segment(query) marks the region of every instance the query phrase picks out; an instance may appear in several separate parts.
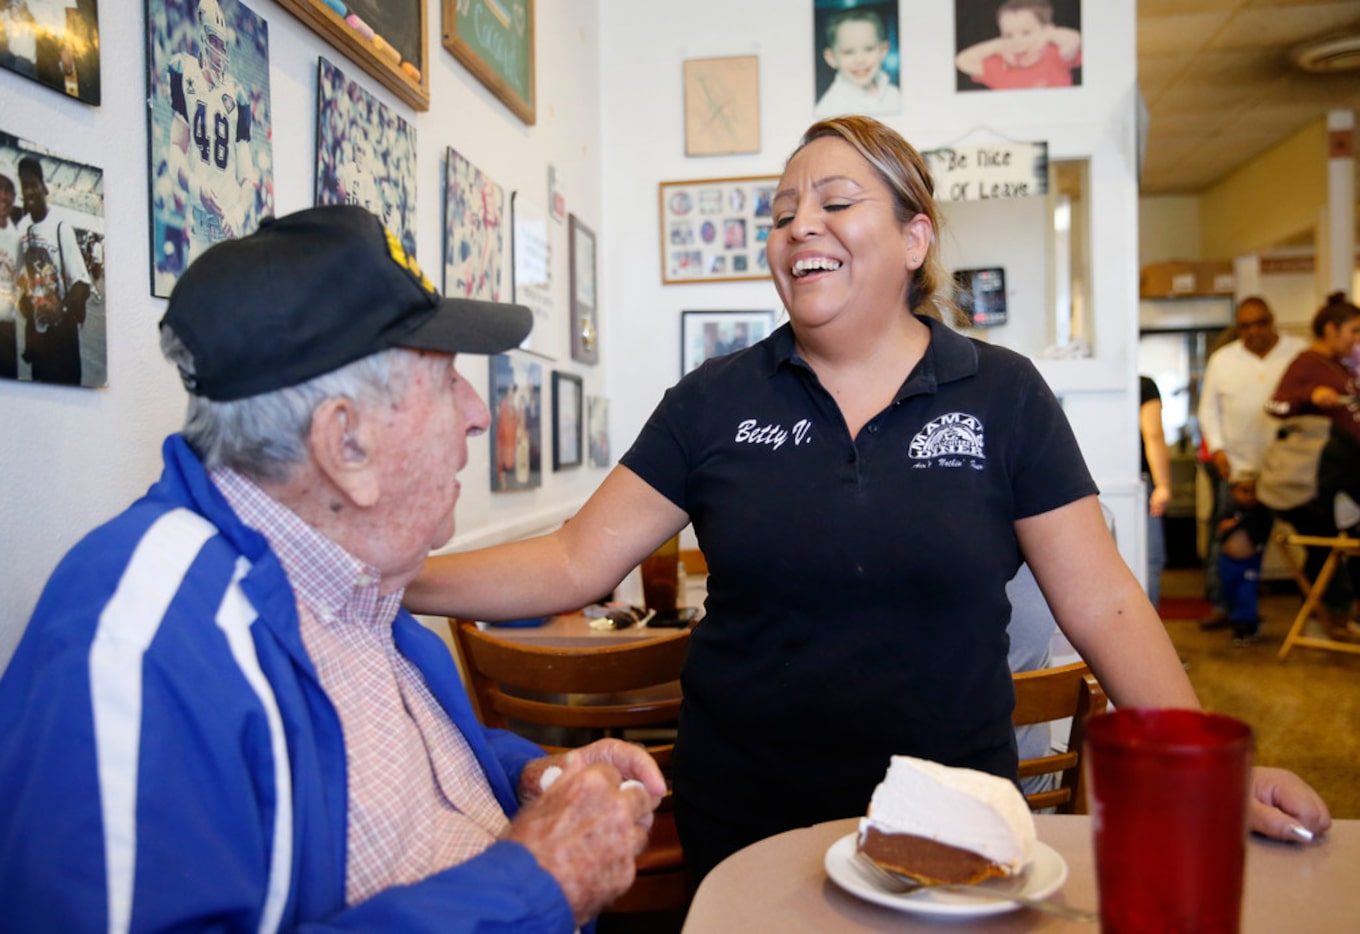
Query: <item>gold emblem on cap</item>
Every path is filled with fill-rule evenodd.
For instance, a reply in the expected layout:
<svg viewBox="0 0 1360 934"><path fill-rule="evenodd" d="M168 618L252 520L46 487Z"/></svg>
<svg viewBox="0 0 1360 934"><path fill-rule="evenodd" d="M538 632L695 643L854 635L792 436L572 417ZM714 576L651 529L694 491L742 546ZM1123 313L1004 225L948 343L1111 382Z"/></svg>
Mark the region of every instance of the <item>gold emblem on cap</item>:
<svg viewBox="0 0 1360 934"><path fill-rule="evenodd" d="M412 274L426 291L433 294L437 291L422 271L414 259L407 255L398 239L391 231L383 228L391 257L400 266Z"/></svg>

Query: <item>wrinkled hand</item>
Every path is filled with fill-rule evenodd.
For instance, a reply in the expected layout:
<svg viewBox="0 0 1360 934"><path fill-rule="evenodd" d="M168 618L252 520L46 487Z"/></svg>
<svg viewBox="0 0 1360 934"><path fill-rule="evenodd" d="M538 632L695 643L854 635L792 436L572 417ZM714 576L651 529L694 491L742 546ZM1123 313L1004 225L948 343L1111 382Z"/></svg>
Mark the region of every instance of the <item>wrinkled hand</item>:
<svg viewBox="0 0 1360 934"><path fill-rule="evenodd" d="M526 806L542 793L542 775L550 766L565 767L566 760L571 759L585 765L605 763L614 767L624 780L631 779L641 781L654 799L653 808L666 793L665 780L654 760L642 747L617 739L603 739L565 754L551 755L529 762L521 773L518 791L519 801Z"/></svg>
<svg viewBox="0 0 1360 934"><path fill-rule="evenodd" d="M1172 498L1171 490L1167 487L1154 487L1149 499L1149 515L1153 517L1160 517L1164 515L1166 509Z"/></svg>
<svg viewBox="0 0 1360 934"><path fill-rule="evenodd" d="M511 822L503 838L524 844L542 867L558 881L579 925L585 923L631 886L635 876L635 859L646 847L655 800L648 790L633 784L620 788L625 777L609 761L586 762L581 750L551 758L564 770L549 789L534 797Z"/></svg>
<svg viewBox="0 0 1360 934"><path fill-rule="evenodd" d="M1307 842L1308 836L1299 834L1298 827L1313 835L1324 833L1331 826L1331 817L1325 802L1307 783L1290 771L1269 767L1255 767L1252 772L1250 801L1248 807L1248 825L1250 830L1272 838L1298 843Z"/></svg>

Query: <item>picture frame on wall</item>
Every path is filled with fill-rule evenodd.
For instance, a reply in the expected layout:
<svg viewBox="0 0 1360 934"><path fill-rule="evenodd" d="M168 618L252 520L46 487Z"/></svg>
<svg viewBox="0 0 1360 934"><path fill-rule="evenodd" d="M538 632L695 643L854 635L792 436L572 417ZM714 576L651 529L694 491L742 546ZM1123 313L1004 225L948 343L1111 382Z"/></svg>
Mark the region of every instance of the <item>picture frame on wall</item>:
<svg viewBox="0 0 1360 934"><path fill-rule="evenodd" d="M535 31L534 0L442 0L443 46L525 124L534 125L536 118Z"/></svg>
<svg viewBox="0 0 1360 934"><path fill-rule="evenodd" d="M768 279L769 272L766 245L772 222L770 211L779 176L752 176L659 183L659 206L662 284L759 280Z"/></svg>
<svg viewBox="0 0 1360 934"><path fill-rule="evenodd" d="M539 488L542 483L542 365L522 353L497 354L490 358L488 403L491 414L491 435L492 440L490 488L493 493Z"/></svg>
<svg viewBox="0 0 1360 934"><path fill-rule="evenodd" d="M400 99L418 111L427 111L431 105L426 57L428 21L427 4L422 0L347 0L343 5L347 12L343 16L323 0L279 0L279 4L390 90Z"/></svg>
<svg viewBox="0 0 1360 934"><path fill-rule="evenodd" d="M223 24L205 28L197 23L193 5L161 0L146 0L149 210L151 295L167 298L185 267L215 243L252 234L262 218L274 214L274 195L268 22L239 0L218 0ZM207 44L219 45L214 53L204 48Z"/></svg>
<svg viewBox="0 0 1360 934"><path fill-rule="evenodd" d="M901 71L902 66L899 42L899 16L897 0L813 0L813 64L815 75L813 117L817 120L852 113L875 115L895 114L902 112ZM994 12L996 3L974 4Z"/></svg>
<svg viewBox="0 0 1360 934"><path fill-rule="evenodd" d="M97 0L67 0L61 3L6 0L0 3L0 66L90 105L98 106L101 102L100 64L100 40Z"/></svg>
<svg viewBox="0 0 1360 934"><path fill-rule="evenodd" d="M416 128L324 57L319 57L317 149L315 204L358 204L379 217L409 257L416 257Z"/></svg>
<svg viewBox="0 0 1360 934"><path fill-rule="evenodd" d="M681 313L681 376L687 374L707 360L753 346L772 332L775 320L775 312L768 310L747 311L733 310L709 311L687 310Z"/></svg>
<svg viewBox="0 0 1360 934"><path fill-rule="evenodd" d="M507 200L503 187L451 147L446 152L444 290L446 296L477 299L498 302L503 301L503 266L509 229Z"/></svg>
<svg viewBox="0 0 1360 934"><path fill-rule="evenodd" d="M760 121L758 56L750 56L692 59L683 62L686 156L702 156L754 153L760 152Z"/></svg>
<svg viewBox="0 0 1360 934"><path fill-rule="evenodd" d="M553 471L582 465L583 458L582 431L583 383L581 376L553 370Z"/></svg>
<svg viewBox="0 0 1360 934"><path fill-rule="evenodd" d="M573 360L593 365L598 362L598 329L596 263L596 238L594 232L581 221L577 215L571 214L569 218L569 263L570 269L571 355Z"/></svg>
<svg viewBox="0 0 1360 934"><path fill-rule="evenodd" d="M552 250L548 213L540 205L517 190L511 195L511 278L513 301L529 308L533 315L533 327L521 345L522 349L556 359L562 338L561 332L553 326L555 305L553 295Z"/></svg>
<svg viewBox="0 0 1360 934"><path fill-rule="evenodd" d="M0 240L0 269L5 277L3 297L13 314L0 322L0 378L90 388L107 387L108 330L105 295L105 201L104 169L58 156L44 146L0 131L0 170L18 190L28 189L28 195L20 197L25 209L24 226L18 231L11 222Z"/></svg>
<svg viewBox="0 0 1360 934"><path fill-rule="evenodd" d="M608 398L600 396L588 396L587 401L587 443L589 463L593 467L609 467L611 462L610 439L608 428Z"/></svg>

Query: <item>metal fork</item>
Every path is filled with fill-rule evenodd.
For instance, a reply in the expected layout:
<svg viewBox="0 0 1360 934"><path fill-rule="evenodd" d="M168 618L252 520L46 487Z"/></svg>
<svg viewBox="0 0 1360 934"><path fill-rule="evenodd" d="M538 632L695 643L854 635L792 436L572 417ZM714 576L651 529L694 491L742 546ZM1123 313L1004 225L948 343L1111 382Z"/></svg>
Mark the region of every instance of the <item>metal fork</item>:
<svg viewBox="0 0 1360 934"><path fill-rule="evenodd" d="M927 890L983 899L993 901L1004 901L1035 909L1069 920L1081 922L1099 921L1099 915L1095 912L1069 907L1047 899L1037 899L981 887L949 884L927 885L886 870L860 851L856 850L856 865L881 888L893 894L906 894Z"/></svg>

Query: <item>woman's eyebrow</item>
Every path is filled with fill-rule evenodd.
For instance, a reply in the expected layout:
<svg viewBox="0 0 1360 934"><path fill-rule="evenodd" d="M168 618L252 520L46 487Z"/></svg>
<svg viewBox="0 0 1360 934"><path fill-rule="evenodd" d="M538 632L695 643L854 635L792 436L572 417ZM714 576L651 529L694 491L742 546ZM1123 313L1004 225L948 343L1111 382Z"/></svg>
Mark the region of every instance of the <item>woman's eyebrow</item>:
<svg viewBox="0 0 1360 934"><path fill-rule="evenodd" d="M857 181L849 176L839 175L830 175L816 179L813 184L813 188L819 190L830 184L840 181L848 182L856 187L861 187ZM772 200L772 203L785 198L796 197L796 188L790 187L777 192Z"/></svg>

